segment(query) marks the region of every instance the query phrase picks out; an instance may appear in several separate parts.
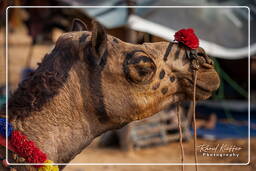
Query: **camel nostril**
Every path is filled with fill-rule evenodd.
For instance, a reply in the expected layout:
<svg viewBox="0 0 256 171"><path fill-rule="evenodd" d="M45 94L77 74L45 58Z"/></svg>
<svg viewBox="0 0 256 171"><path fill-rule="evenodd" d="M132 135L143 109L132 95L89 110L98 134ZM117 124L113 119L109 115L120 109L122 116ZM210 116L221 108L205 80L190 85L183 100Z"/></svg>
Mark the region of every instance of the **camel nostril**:
<svg viewBox="0 0 256 171"><path fill-rule="evenodd" d="M170 78L169 78L171 82L174 82L176 80L175 76L170 76Z"/></svg>
<svg viewBox="0 0 256 171"><path fill-rule="evenodd" d="M213 69L215 67L211 64L205 63L201 65L203 66L203 67L207 69Z"/></svg>
<svg viewBox="0 0 256 171"><path fill-rule="evenodd" d="M212 65L214 65L214 62L213 61L210 57L206 55L205 60L206 58L206 63Z"/></svg>
<svg viewBox="0 0 256 171"><path fill-rule="evenodd" d="M212 69L213 67L213 61L209 56L205 55L199 55L201 56L197 56L197 63L201 66L208 69ZM200 54L202 53L197 53Z"/></svg>
<svg viewBox="0 0 256 171"><path fill-rule="evenodd" d="M199 56L197 57L199 58L197 58L200 65L204 65L202 64L206 63L206 61L205 57Z"/></svg>

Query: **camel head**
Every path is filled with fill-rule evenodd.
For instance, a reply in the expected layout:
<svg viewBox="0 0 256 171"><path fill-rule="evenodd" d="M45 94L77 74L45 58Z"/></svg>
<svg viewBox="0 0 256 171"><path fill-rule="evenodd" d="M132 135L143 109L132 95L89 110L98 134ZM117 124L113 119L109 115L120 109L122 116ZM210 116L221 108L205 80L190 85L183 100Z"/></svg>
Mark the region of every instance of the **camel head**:
<svg viewBox="0 0 256 171"><path fill-rule="evenodd" d="M94 105L93 110L102 121L107 120L120 123L126 123L148 117L162 110L169 105L175 103L188 100L192 100L193 92L193 77L190 59L187 56L187 52L184 46L177 43L167 42L162 42L138 44L127 43L107 34L102 26L94 21L92 32L89 32L85 24L79 20L75 20L72 27L72 31L62 35L57 42L56 47L65 43L69 47L73 47L75 50L73 55L79 58L79 64L73 66L77 71L86 70L84 77L89 77L85 81L80 83L82 87L87 87L94 93L91 93L91 100ZM220 81L217 73L214 68L213 62L206 54L203 48L199 47L194 52L198 56L199 62L198 76L196 87L196 100L204 100L210 97L212 93L219 87Z"/></svg>
<svg viewBox="0 0 256 171"><path fill-rule="evenodd" d="M103 27L94 21L92 31L88 31L86 26L81 20L74 20L71 32L65 33L59 37L53 50L43 58L37 69L21 82L18 88L8 100L8 118L14 129L22 132L32 141L36 143L39 149L46 153L49 159L59 163L67 163L97 136L106 131L121 127L130 122L151 116L167 107L168 105L193 99L193 79L192 68L197 68L196 100L203 100L209 98L212 92L218 88L220 81L217 73L214 69L213 63L201 47L189 52L185 47L177 43L164 42L137 44L126 43L106 33ZM5 105L0 110L1 117L5 112ZM193 56L197 56L196 63L191 60Z"/></svg>

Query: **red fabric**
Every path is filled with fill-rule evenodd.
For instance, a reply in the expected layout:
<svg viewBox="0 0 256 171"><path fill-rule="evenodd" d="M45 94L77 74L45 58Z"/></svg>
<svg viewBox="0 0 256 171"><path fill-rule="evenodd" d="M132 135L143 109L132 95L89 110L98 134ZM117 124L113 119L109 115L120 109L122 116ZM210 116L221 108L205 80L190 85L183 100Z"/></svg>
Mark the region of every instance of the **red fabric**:
<svg viewBox="0 0 256 171"><path fill-rule="evenodd" d="M192 49L195 49L199 47L199 40L197 36L195 34L193 29L191 28L187 28L189 29L182 29L175 33L174 38L175 38L174 40L182 43L188 47Z"/></svg>
<svg viewBox="0 0 256 171"><path fill-rule="evenodd" d="M37 148L33 141L28 140L27 137L20 132L16 130L14 131L13 131L10 139L10 143L14 148L16 152L19 156L24 157L28 163L44 163L44 162L47 158L46 154L42 152L39 148ZM41 165L35 165L35 167L41 167Z"/></svg>

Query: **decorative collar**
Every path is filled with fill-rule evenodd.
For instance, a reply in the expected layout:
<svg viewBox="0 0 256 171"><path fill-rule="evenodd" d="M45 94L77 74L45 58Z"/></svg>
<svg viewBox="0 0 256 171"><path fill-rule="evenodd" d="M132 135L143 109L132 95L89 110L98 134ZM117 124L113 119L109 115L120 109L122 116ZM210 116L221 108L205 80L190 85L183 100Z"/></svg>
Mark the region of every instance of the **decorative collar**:
<svg viewBox="0 0 256 171"><path fill-rule="evenodd" d="M18 154L19 156L24 158L26 162L31 163L54 163L50 160L47 160L47 155L38 148L34 142L29 140L26 136L19 131L17 130L13 130L12 124L8 123L8 127L7 136L6 133L6 119L4 118L0 118L0 145L7 147L6 146L5 138L9 138L8 145L8 149ZM48 165L34 165L34 167L38 168L38 171L59 171L58 166L55 166L47 164Z"/></svg>

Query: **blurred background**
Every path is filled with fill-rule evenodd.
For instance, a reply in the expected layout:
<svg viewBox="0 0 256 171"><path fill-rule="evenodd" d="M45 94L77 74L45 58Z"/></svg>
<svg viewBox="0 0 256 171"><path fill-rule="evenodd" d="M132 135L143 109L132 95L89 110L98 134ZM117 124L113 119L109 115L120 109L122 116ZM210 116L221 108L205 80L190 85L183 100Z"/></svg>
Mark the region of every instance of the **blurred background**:
<svg viewBox="0 0 256 171"><path fill-rule="evenodd" d="M27 0L0 0L0 105L4 104L6 99L5 89L6 59L5 49L6 7L13 6L95 6L91 8L82 7L78 8L9 8L8 13L8 78L9 94L16 89L20 81L36 68L43 56L52 49L57 38L63 33L68 31L74 18L80 18L91 28L92 19L99 21L106 29L108 33L124 41L140 44L146 42L173 41L173 35L178 29L193 27L200 40L200 46L204 48L209 56L214 57L215 66L221 78L221 83L220 87L209 100L198 102L196 111L198 131L198 145L206 144L212 147L219 145L242 147L242 150L235 152L239 156L219 157L210 157L198 152L199 162L204 163L248 163L248 129L251 133L251 153L255 155L256 147L256 57L256 0L189 0L100 0L47 0L43 1ZM75 163L180 163L180 152L178 140L179 135L175 106L169 106L169 108L150 118L132 123L119 130L110 131L99 137L86 149L71 162ZM192 139L193 131L191 122L192 118L192 106L187 102L181 105L182 122L185 156L185 163L194 163L193 141ZM104 170L115 170L126 171L130 170L155 171L180 170L180 166L86 166L67 166L63 171ZM251 162L248 166L221 166L222 170L256 170L256 157L251 154ZM233 8L200 8L196 7L186 8L181 6L247 6L251 9L249 15L247 7ZM249 82L248 77L250 65L250 73L251 127L248 128L248 120ZM249 60L248 47L248 25L249 21L251 28L250 45L251 55ZM146 8L117 8L117 6L149 6ZM200 166L211 171L217 170L220 166ZM102 8L96 7L101 5L114 6Z"/></svg>

